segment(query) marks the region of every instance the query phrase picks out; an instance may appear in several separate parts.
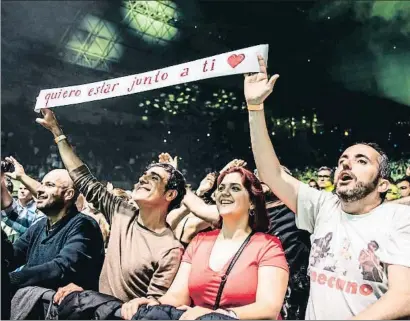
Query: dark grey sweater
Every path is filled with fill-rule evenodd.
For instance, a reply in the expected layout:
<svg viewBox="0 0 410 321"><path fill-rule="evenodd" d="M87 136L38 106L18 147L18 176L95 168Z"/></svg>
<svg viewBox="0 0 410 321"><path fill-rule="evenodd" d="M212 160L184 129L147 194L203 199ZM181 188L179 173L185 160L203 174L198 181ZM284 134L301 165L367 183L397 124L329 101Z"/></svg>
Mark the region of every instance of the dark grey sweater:
<svg viewBox="0 0 410 321"><path fill-rule="evenodd" d="M39 286L56 290L58 288L72 282L86 289L98 290L98 282L105 255L102 235L99 226L94 219L83 214L73 211L59 221L52 231L48 231L47 223L48 219L44 218L33 225L13 244L14 250L14 258L13 263L14 267L25 265L21 271L9 273L13 290L28 286Z"/></svg>

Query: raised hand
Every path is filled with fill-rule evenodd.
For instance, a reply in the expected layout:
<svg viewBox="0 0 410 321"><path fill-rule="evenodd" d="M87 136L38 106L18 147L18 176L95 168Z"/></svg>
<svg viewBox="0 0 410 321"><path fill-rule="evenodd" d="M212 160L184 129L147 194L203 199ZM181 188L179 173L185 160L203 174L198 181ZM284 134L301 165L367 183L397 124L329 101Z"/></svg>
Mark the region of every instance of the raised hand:
<svg viewBox="0 0 410 321"><path fill-rule="evenodd" d="M14 171L12 172L6 172L5 175L13 179L18 180L24 175L25 175L25 171L23 166L15 159L11 156L10 157L6 157L5 160L10 162L12 163L14 167Z"/></svg>
<svg viewBox="0 0 410 321"><path fill-rule="evenodd" d="M244 167L248 164L243 160L239 159L235 159L231 161L220 171L221 174L225 171L233 167Z"/></svg>
<svg viewBox="0 0 410 321"><path fill-rule="evenodd" d="M210 173L201 181L200 185L197 190L196 193L198 196L202 196L203 195L210 190L211 190L217 178L215 173Z"/></svg>
<svg viewBox="0 0 410 321"><path fill-rule="evenodd" d="M41 109L41 112L43 116L43 118L36 118L36 122L41 125L45 128L52 132L54 136L58 136L62 134L62 131L58 122L53 112L49 109L43 108L45 109Z"/></svg>
<svg viewBox="0 0 410 321"><path fill-rule="evenodd" d="M159 159L159 163L166 163L170 164L176 169L177 169L178 163L178 158L176 155L173 159L169 153L162 153L158 156Z"/></svg>
<svg viewBox="0 0 410 321"><path fill-rule="evenodd" d="M268 77L266 64L262 56L258 55L258 61L260 66L260 70L258 73L250 75L251 74L245 75L244 86L244 92L246 101L248 105L259 105L263 103L273 90L276 81L280 76L277 74L273 75L269 80Z"/></svg>

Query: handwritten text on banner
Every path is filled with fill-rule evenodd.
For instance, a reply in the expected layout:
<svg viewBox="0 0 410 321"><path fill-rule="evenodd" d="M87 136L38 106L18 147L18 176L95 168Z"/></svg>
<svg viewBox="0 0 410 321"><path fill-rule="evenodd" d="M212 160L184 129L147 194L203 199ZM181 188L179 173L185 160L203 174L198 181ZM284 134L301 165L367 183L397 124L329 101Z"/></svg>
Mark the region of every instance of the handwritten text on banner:
<svg viewBox="0 0 410 321"><path fill-rule="evenodd" d="M148 72L102 81L81 85L66 87L41 90L37 98L35 109L38 113L41 108L46 108L76 104L92 101L127 95L165 87L204 79L259 71L259 66L256 54L260 54L267 62L268 54L268 45L259 45L252 47L238 50L181 64Z"/></svg>

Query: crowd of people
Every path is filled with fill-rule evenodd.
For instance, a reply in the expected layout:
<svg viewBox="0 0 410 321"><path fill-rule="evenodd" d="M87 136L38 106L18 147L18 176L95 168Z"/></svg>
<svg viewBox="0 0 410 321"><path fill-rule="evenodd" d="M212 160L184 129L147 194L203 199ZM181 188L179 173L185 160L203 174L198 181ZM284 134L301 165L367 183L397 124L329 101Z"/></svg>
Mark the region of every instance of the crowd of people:
<svg viewBox="0 0 410 321"><path fill-rule="evenodd" d="M352 145L343 151L335 167L320 166L316 176L304 181L280 163L268 134L263 103L272 92L279 75L268 77L263 57L258 57L261 72L245 75L244 90L249 116L250 137L256 169L252 171L242 159L234 159L221 169L211 169L193 191L178 167L178 158L163 152L147 166L130 191L97 180L100 172L78 154L52 111L46 108L36 121L54 136L54 144L45 160L50 170L33 178L16 157L5 157L1 169L2 250L2 319L148 319L153 320L316 319L398 319L410 317L410 166L402 177L392 179L388 157L377 144L363 142ZM12 197L9 177L20 182L17 199ZM91 150L88 158L96 157Z"/></svg>

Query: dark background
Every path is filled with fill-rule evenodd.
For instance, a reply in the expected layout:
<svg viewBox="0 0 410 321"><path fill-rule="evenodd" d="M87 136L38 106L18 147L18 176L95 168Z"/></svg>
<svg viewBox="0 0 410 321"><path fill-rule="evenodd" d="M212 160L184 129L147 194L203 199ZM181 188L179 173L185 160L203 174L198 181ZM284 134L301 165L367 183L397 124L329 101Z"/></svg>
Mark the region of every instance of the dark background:
<svg viewBox="0 0 410 321"><path fill-rule="evenodd" d="M410 22L405 1L387 1L383 6L373 1L328 1L324 2L234 1L176 1L176 19L169 22L178 32L178 37L163 44L146 42L128 28L121 13L124 2L117 1L2 1L1 31L2 131L2 156L15 155L35 175L50 153L55 153L51 134L33 121L38 115L33 111L36 97L41 89L76 85L144 72L258 44L269 44L269 72L281 74L273 93L265 105L271 137L283 164L291 168L303 168L307 166L335 165L340 152L355 141L374 141L383 146L393 160L410 159ZM254 168L250 147L247 114L243 108L243 76L217 78L139 94L54 109L66 133L82 158L95 170L101 179L114 181L128 188L144 167L164 151L181 157L180 164L190 182L196 183L207 170L220 168L232 158L243 158ZM66 40L90 14L116 27L123 53L118 60L93 68L66 61ZM177 102L169 102L170 94L188 93L192 95L187 104L180 104L176 115L169 111ZM229 99L221 98L226 93Z"/></svg>

